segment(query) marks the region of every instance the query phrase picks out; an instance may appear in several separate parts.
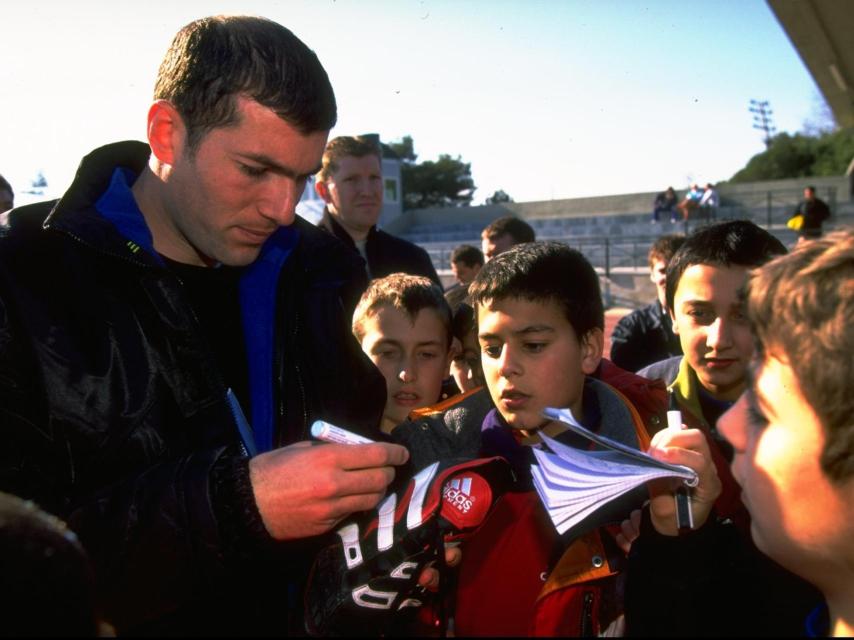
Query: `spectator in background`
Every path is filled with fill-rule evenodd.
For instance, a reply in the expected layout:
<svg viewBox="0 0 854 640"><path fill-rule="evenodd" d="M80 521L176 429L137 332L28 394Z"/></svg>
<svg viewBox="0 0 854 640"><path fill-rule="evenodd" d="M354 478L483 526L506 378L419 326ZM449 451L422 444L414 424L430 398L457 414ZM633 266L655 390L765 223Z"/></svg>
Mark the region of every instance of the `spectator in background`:
<svg viewBox="0 0 854 640"><path fill-rule="evenodd" d="M677 204L677 197L672 185L664 191L657 194L653 204L653 212L652 223L659 222L659 217L661 213L669 213L671 217L671 222L675 222L675 215L674 208Z"/></svg>
<svg viewBox="0 0 854 640"><path fill-rule="evenodd" d="M425 276L441 286L440 280L429 256L424 249L406 240L394 236L376 227L383 206L383 184L381 164L381 150L378 144L368 138L343 136L330 140L323 155L321 171L317 174L315 189L326 204L319 226L335 236L365 260L370 280L396 273Z"/></svg>
<svg viewBox="0 0 854 640"><path fill-rule="evenodd" d="M610 359L621 368L634 372L650 364L675 356L683 355L679 339L673 332L671 319L666 305L666 269L671 258L685 240L684 236L672 234L661 236L651 247L648 254L651 281L655 284L657 295L656 300L644 308L636 310L621 319L615 327L611 337Z"/></svg>
<svg viewBox="0 0 854 640"><path fill-rule="evenodd" d="M497 219L490 223L482 232L482 248L485 262L489 260L513 246L522 243L535 241L535 233L532 227L522 219L511 216L505 216Z"/></svg>
<svg viewBox="0 0 854 640"><path fill-rule="evenodd" d="M685 221L689 220L691 213L698 209L700 201L703 195L703 190L701 190L698 184L693 183L690 188L685 197L677 206L678 210L681 212L683 220ZM670 219L673 223L676 220Z"/></svg>
<svg viewBox="0 0 854 640"><path fill-rule="evenodd" d="M807 186L803 192L804 199L799 204L794 214L795 216L801 215L803 220L798 230L799 236L799 241L821 237L822 233L822 225L831 215L828 205L822 200L815 196L815 186Z"/></svg>
<svg viewBox="0 0 854 640"><path fill-rule="evenodd" d="M14 192L9 182L0 174L0 213L4 212L14 207Z"/></svg>
<svg viewBox="0 0 854 640"><path fill-rule="evenodd" d="M460 245L453 250L450 260L451 268L457 282L446 290L445 296L453 311L466 299L469 285L474 279L484 263L483 253L478 249L470 245Z"/></svg>
<svg viewBox="0 0 854 640"><path fill-rule="evenodd" d="M701 217L708 222L717 219L717 211L720 205L720 196L712 183L707 183L699 202Z"/></svg>
<svg viewBox="0 0 854 640"><path fill-rule="evenodd" d="M455 278L460 285L466 285L473 281L480 270L484 263L484 257L482 251L475 247L470 245L460 245L453 250L450 260L451 268Z"/></svg>

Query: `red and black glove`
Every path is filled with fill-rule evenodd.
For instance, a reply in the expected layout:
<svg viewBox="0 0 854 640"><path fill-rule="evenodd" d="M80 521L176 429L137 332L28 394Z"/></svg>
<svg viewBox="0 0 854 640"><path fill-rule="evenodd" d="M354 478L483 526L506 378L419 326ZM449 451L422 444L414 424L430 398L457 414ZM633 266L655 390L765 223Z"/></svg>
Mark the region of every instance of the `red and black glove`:
<svg viewBox="0 0 854 640"><path fill-rule="evenodd" d="M513 483L513 473L506 459L496 457L464 461L441 461L428 466L387 496L374 511L357 514L344 521L337 531L339 541L318 553L305 594L307 632L313 635L365 635L376 636L423 603L418 594L417 580L423 569L433 562L444 561L444 542L465 537L480 526L497 500Z"/></svg>

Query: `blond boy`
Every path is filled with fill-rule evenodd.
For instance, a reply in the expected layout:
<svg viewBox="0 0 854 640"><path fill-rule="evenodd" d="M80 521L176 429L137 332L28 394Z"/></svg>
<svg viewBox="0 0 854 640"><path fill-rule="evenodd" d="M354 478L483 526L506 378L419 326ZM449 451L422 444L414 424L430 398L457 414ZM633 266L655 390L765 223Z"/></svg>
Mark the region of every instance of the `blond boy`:
<svg viewBox="0 0 854 640"><path fill-rule="evenodd" d="M397 273L374 280L361 298L353 317L353 332L363 350L383 374L387 387L387 399L381 423L382 430L387 433L404 421L412 410L436 404L440 397L443 380L447 377L450 359L451 331L451 311L441 289L426 277Z"/></svg>

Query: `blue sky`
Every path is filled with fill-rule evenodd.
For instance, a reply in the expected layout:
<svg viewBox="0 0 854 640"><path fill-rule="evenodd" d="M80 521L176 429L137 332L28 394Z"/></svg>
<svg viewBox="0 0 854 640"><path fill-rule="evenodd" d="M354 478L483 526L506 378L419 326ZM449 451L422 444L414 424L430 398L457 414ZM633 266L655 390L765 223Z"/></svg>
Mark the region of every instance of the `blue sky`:
<svg viewBox="0 0 854 640"><path fill-rule="evenodd" d="M331 135L377 133L387 142L409 134L422 161L447 153L471 163L478 202L502 188L518 202L656 190L672 185L681 190L690 182L727 179L765 146L748 110L750 99L769 100L777 130L795 132L820 112L821 99L813 81L768 7L763 0L597 0L249 0L161 1L44 0L3 4L4 41L1 56L0 170L20 193L39 170L49 180L48 195L56 196L68 185L81 156L96 146L120 139L144 139L146 113L157 67L174 33L191 19L215 13L261 14L286 25L318 53L336 89L340 120Z"/></svg>

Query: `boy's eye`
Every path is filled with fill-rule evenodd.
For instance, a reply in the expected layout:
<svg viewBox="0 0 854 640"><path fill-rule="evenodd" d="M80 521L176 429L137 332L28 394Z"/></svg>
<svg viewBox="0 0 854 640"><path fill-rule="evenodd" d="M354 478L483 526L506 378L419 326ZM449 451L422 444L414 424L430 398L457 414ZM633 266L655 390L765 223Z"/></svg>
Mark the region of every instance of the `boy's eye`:
<svg viewBox="0 0 854 640"><path fill-rule="evenodd" d="M240 168L242 172L251 177L259 177L263 175L266 171L266 167L258 167L241 163L239 164Z"/></svg>
<svg viewBox="0 0 854 640"><path fill-rule="evenodd" d="M524 345L525 350L530 353L534 353L534 354L542 352L547 345L547 343L539 342L526 342Z"/></svg>
<svg viewBox="0 0 854 640"><path fill-rule="evenodd" d="M484 345L481 352L491 358L499 358L501 354L502 349L502 345Z"/></svg>
<svg viewBox="0 0 854 640"><path fill-rule="evenodd" d="M712 313L706 310L702 309L691 309L686 314L697 322L704 323L712 323Z"/></svg>
<svg viewBox="0 0 854 640"><path fill-rule="evenodd" d="M427 359L427 360L436 358L438 355L437 353L430 351L424 351L419 353L419 357L422 359Z"/></svg>
<svg viewBox="0 0 854 640"><path fill-rule="evenodd" d="M757 429L761 429L768 425L769 421L765 414L761 410L758 405L756 398L752 390L748 390L746 394L747 398L747 418L750 425Z"/></svg>

